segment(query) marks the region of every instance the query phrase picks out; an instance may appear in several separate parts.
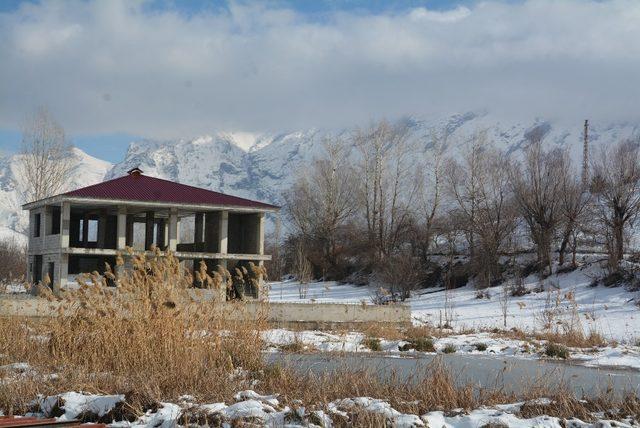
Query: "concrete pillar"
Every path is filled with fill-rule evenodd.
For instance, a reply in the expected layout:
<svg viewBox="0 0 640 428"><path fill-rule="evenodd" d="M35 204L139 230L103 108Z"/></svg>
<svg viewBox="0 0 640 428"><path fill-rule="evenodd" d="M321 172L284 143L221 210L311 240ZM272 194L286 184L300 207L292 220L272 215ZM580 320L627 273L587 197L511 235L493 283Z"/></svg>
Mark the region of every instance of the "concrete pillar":
<svg viewBox="0 0 640 428"><path fill-rule="evenodd" d="M222 254L228 254L228 218L229 214L228 211L221 211L219 218L219 225L218 240L219 238L218 252Z"/></svg>
<svg viewBox="0 0 640 428"><path fill-rule="evenodd" d="M88 239L89 219L88 214L84 214L83 220L82 240L83 246L85 249L88 245Z"/></svg>
<svg viewBox="0 0 640 428"><path fill-rule="evenodd" d="M260 255L264 255L264 239L265 217L265 213L261 212L262 213L258 213L257 225L256 230L256 242L257 244L256 253Z"/></svg>
<svg viewBox="0 0 640 428"><path fill-rule="evenodd" d="M61 253L59 260L56 264L55 262L56 270L53 277L55 277L54 292L58 291L60 289L66 289L68 282L68 263L69 255L65 253Z"/></svg>
<svg viewBox="0 0 640 428"><path fill-rule="evenodd" d="M195 214L194 237L195 251L203 251L203 239L204 217L204 213L200 212Z"/></svg>
<svg viewBox="0 0 640 428"><path fill-rule="evenodd" d="M61 206L60 225L60 248L69 248L70 221L70 202L63 202Z"/></svg>
<svg viewBox="0 0 640 428"><path fill-rule="evenodd" d="M168 225L169 219L167 218L168 219L163 219L163 248L165 251L168 247L169 237L169 229Z"/></svg>
<svg viewBox="0 0 640 428"><path fill-rule="evenodd" d="M126 211L126 207L118 207L117 222L117 233L116 250L124 250L127 245L127 233L128 219Z"/></svg>
<svg viewBox="0 0 640 428"><path fill-rule="evenodd" d="M178 216L177 209L172 208L169 215L168 240L168 247L170 251L174 252L177 250L178 238Z"/></svg>
<svg viewBox="0 0 640 428"><path fill-rule="evenodd" d="M150 250L153 244L154 232L154 211L146 211L145 228L145 250Z"/></svg>
<svg viewBox="0 0 640 428"><path fill-rule="evenodd" d="M44 206L42 210L41 218L40 231L40 237L42 244L42 249L46 248L46 237L49 229L48 228L48 206Z"/></svg>

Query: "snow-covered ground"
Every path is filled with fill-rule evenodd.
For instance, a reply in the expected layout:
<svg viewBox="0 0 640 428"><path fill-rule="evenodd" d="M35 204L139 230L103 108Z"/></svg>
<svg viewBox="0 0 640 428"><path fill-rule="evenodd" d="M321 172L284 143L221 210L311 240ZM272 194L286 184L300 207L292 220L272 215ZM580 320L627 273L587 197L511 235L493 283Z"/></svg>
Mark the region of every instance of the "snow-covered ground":
<svg viewBox="0 0 640 428"><path fill-rule="evenodd" d="M568 323L575 313L579 314L579 323L587 334L592 330L598 332L608 339L624 343L635 344L640 338L640 308L634 300L638 296L622 287L590 286L594 278L602 272L596 263L592 263L581 269L569 273L550 276L543 283L544 292L533 292L541 284L535 275L524 278L525 285L532 293L518 297L509 297L507 307L507 329L516 328L527 331L542 330L542 319L545 313L551 311L557 315L555 321ZM406 303L411 306L414 324L424 324L437 325L446 318L445 312L450 315L452 327L457 331L468 329L478 330L503 329L504 323L501 302L502 286L487 289L491 299L477 299L477 290L471 284L461 288L448 291L427 289L416 292ZM333 282L320 282L308 283L307 298L300 298L299 285L295 280L272 283L269 298L273 302L284 301L309 302L370 303L376 287L358 286Z"/></svg>
<svg viewBox="0 0 640 428"><path fill-rule="evenodd" d="M594 367L618 366L640 369L640 308L636 303L637 294L620 287L591 286L594 278L602 273L597 263L593 262L576 271L551 276L541 283L534 275L523 280L530 293L519 297L507 297L507 329L515 328L530 333L543 331L543 322L551 320L559 332L567 325L580 326L586 335L595 330L611 343L607 346L584 349L570 348L570 360ZM436 352L442 352L447 345L452 346L458 353L535 358L544 357L545 341L511 339L500 333L491 333L493 329L505 329L502 305L503 288L499 286L485 290L491 298L478 298L476 289L470 285L454 290L420 290L405 302L411 306L414 325L438 326L448 320L451 327L449 335L432 340ZM300 298L300 284L293 280L271 283L270 300L276 302L280 301L370 304L375 288L330 282L316 282L308 284L306 298ZM369 352L364 334L355 332L292 331L280 329L266 331L264 338L272 350L285 349L290 345L296 343L306 350L320 351ZM382 352L399 353L406 341L379 339Z"/></svg>
<svg viewBox="0 0 640 428"><path fill-rule="evenodd" d="M593 414L597 422L589 423L576 419L566 420L549 416L526 418L519 414L525 404L548 406L554 404L550 400L540 399L528 403L524 402L479 408L471 411L459 410L449 412L432 411L422 415L403 413L393 408L387 401L368 397L354 397L332 401L322 409L306 408L303 402L289 407L281 403L277 395L261 395L251 390L236 393L233 403L219 403L201 404L194 402L192 396L183 396L179 403L159 403L158 408L150 409L142 416L133 422L113 420L116 408L126 398L121 395L97 395L73 392L38 399L33 403L41 409L27 416L50 416L55 405L62 414L55 418L60 421L69 421L81 416L86 418L90 415L112 427L173 427L187 419L199 425L245 426L245 422L252 426L323 427L330 427L339 422L349 422L356 414L364 412L376 415L386 422L386 426L403 427L469 427L492 426L558 428L568 426L576 428L596 427L633 427L633 420L611 422L603 415Z"/></svg>

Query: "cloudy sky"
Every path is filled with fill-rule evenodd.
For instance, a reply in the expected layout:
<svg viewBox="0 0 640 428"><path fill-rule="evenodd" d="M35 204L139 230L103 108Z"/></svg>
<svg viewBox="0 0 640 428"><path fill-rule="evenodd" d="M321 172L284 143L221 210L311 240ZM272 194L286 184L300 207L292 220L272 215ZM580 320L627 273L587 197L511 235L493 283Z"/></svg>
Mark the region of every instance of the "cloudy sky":
<svg viewBox="0 0 640 428"><path fill-rule="evenodd" d="M640 0L416 1L337 0L253 2L159 1L6 1L0 2L0 149L15 150L25 116L39 106L46 106L63 125L75 143L91 153L114 160L121 156L125 143L136 137L163 138L190 137L213 131L271 132L313 127L334 128L364 124L376 118L410 115L424 117L486 108L498 117L530 120L535 117L567 119L638 120L640 116Z"/></svg>

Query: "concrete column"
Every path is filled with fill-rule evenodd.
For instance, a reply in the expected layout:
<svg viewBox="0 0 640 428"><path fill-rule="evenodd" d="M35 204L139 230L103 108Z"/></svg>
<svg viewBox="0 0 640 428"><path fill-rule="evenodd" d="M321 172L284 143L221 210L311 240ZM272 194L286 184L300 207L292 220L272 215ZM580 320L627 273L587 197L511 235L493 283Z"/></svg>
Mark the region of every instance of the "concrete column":
<svg viewBox="0 0 640 428"><path fill-rule="evenodd" d="M60 248L69 248L70 214L70 202L63 202L61 206L60 225Z"/></svg>
<svg viewBox="0 0 640 428"><path fill-rule="evenodd" d="M42 245L42 249L46 249L46 238L48 231L48 206L44 206L42 210L41 218L40 231L40 237Z"/></svg>
<svg viewBox="0 0 640 428"><path fill-rule="evenodd" d="M126 207L118 207L117 222L117 233L116 250L124 250L127 245L127 223L128 219L126 209Z"/></svg>
<svg viewBox="0 0 640 428"><path fill-rule="evenodd" d="M218 252L222 254L228 254L228 215L229 215L228 211L221 211L219 218L219 230L218 237L219 239Z"/></svg>
<svg viewBox="0 0 640 428"><path fill-rule="evenodd" d="M63 252L60 256L59 260L56 264L56 270L54 274L55 280L54 288L54 292L60 289L66 289L68 282L68 263L69 255Z"/></svg>
<svg viewBox="0 0 640 428"><path fill-rule="evenodd" d="M195 214L194 237L195 251L203 251L203 239L204 217L204 213L200 212Z"/></svg>
<svg viewBox="0 0 640 428"><path fill-rule="evenodd" d="M87 214L85 214L82 221L83 221L82 239L83 247L86 248L88 243L88 236L89 222L89 218Z"/></svg>
<svg viewBox="0 0 640 428"><path fill-rule="evenodd" d="M154 232L154 211L146 211L145 232L145 250L150 250L153 244Z"/></svg>
<svg viewBox="0 0 640 428"><path fill-rule="evenodd" d="M258 214L257 224L256 231L256 240L257 246L256 250L257 254L262 255L264 254L264 238L265 218L265 214L266 213L262 212Z"/></svg>
<svg viewBox="0 0 640 428"><path fill-rule="evenodd" d="M168 247L170 251L174 252L177 250L178 238L178 216L177 209L172 208L170 212L169 218L168 237Z"/></svg>
<svg viewBox="0 0 640 428"><path fill-rule="evenodd" d="M169 237L169 229L168 225L169 219L167 218L168 219L163 219L163 248L165 251L168 247Z"/></svg>

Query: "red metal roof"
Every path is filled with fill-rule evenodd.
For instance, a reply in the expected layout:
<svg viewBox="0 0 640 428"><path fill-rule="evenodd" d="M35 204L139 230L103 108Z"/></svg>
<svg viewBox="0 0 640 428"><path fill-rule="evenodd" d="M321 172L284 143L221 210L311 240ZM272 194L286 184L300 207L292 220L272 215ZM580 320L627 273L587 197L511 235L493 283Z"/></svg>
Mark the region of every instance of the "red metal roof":
<svg viewBox="0 0 640 428"><path fill-rule="evenodd" d="M233 206L253 208L278 208L276 206L229 195L209 190L144 175L138 170L133 173L133 169L128 175L65 193L64 195L68 196L85 198L126 200L135 201L186 204L200 204Z"/></svg>

